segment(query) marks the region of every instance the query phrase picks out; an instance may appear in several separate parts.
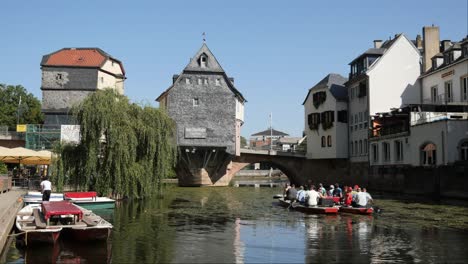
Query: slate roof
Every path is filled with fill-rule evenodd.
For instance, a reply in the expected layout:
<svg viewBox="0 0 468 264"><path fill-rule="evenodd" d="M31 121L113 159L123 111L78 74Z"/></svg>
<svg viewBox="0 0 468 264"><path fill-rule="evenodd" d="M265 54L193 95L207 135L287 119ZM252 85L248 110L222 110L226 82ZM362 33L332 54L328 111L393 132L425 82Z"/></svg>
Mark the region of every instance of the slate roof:
<svg viewBox="0 0 468 264"><path fill-rule="evenodd" d="M206 44L207 43L203 43L202 47L198 50L194 57L192 57L188 65L184 68L183 72L179 76L176 81L173 81L173 84L157 97L155 100L159 102L161 98L167 94L172 88L177 81L181 77L183 73L215 73L222 74L231 91L243 102L247 102L247 101L240 92L234 85L230 78L227 75L219 63L216 58ZM208 64L207 62L207 67L201 67L198 63L199 57L204 53L209 59Z"/></svg>
<svg viewBox="0 0 468 264"><path fill-rule="evenodd" d="M268 129L251 135L252 136L272 136L270 135L277 136L289 136L289 134L273 129Z"/></svg>
<svg viewBox="0 0 468 264"><path fill-rule="evenodd" d="M313 89L326 88L328 88L330 92L335 98L336 100L341 101L346 101L347 99L347 90L344 84L348 79L344 77L339 74L334 73L330 73L313 87L309 89L308 93L302 105L304 105Z"/></svg>
<svg viewBox="0 0 468 264"><path fill-rule="evenodd" d="M42 56L41 66L69 67L82 67L99 68L103 66L105 62L109 59L116 61L120 65L123 75L125 75L125 71L121 62L108 54L102 50L98 48L64 48L58 51Z"/></svg>

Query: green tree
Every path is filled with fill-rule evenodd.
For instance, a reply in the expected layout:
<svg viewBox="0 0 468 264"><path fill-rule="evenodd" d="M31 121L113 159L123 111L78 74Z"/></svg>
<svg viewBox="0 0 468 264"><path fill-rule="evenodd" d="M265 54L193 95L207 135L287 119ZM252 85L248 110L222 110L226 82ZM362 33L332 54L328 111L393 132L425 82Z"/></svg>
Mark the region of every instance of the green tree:
<svg viewBox="0 0 468 264"><path fill-rule="evenodd" d="M21 85L12 85L0 84L0 125L7 125L11 129L15 129L18 120L18 113L19 115L19 123L26 124L38 124L43 123L43 115L41 112L41 103L34 95L30 93ZM20 96L21 98L21 104L20 101Z"/></svg>
<svg viewBox="0 0 468 264"><path fill-rule="evenodd" d="M247 146L247 141L245 137L241 136L240 139L240 144L241 148L245 148L243 147Z"/></svg>
<svg viewBox="0 0 468 264"><path fill-rule="evenodd" d="M4 163L0 162L0 174L7 174L8 170L7 171L7 167Z"/></svg>
<svg viewBox="0 0 468 264"><path fill-rule="evenodd" d="M131 104L126 96L118 94L113 89L106 89L92 94L71 110L80 126L81 142L77 145L66 145L58 147L59 158L55 163L54 180L59 189L65 184L70 184L81 190L93 189L104 195L110 194L117 198L125 196L134 197L149 196L162 193L162 179L171 174L176 162L177 150L174 140L175 125L165 112L153 107Z"/></svg>

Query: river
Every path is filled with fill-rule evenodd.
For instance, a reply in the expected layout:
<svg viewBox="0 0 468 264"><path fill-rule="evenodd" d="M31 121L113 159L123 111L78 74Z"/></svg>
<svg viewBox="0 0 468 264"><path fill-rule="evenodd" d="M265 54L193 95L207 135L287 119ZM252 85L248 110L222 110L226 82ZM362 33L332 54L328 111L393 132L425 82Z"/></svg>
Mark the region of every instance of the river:
<svg viewBox="0 0 468 264"><path fill-rule="evenodd" d="M374 263L405 263L409 262L424 263L468 263L466 251L468 240L468 208L465 201L461 203L447 202L437 204L427 201L396 200L385 196L377 197L375 204L383 209L380 215L362 216L341 214L336 216L307 215L278 206L272 197L282 190L271 188L236 188L230 187L208 188L184 188L171 186L166 189L164 199L149 199L141 201L128 201L119 203L115 210L101 210L96 212L115 224L111 240L107 243L76 243L60 240L56 245L23 249L12 244L7 255L7 262L12 263L216 263L327 263L335 262Z"/></svg>

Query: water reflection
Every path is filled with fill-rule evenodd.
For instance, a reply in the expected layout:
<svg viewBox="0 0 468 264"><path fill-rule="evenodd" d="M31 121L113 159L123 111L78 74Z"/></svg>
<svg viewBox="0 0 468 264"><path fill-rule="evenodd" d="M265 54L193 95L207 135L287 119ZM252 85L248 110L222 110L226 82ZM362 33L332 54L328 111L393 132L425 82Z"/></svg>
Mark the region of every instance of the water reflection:
<svg viewBox="0 0 468 264"><path fill-rule="evenodd" d="M272 202L271 197L280 191L275 189L243 188L172 188L166 191L165 199L152 199L124 202L118 205L114 211L98 212L113 221L114 230L109 244L88 246L60 242L59 247L43 248L33 248L22 251L12 247L6 260L11 261L31 263L73 262L104 263L285 263L318 263L341 262L373 263L390 262L394 263L411 262L427 263L442 262L457 262L468 263L465 246L468 242L468 234L466 230L454 230L447 228L438 228L434 225L423 225L422 216L427 217L432 207L418 205L419 210L406 210L413 205L394 201L384 201L381 206L385 208L384 214L375 216L345 215L330 216L320 215L309 215L285 209ZM451 207L455 218L461 221L468 215L467 207ZM435 207L437 212L442 211L442 207Z"/></svg>

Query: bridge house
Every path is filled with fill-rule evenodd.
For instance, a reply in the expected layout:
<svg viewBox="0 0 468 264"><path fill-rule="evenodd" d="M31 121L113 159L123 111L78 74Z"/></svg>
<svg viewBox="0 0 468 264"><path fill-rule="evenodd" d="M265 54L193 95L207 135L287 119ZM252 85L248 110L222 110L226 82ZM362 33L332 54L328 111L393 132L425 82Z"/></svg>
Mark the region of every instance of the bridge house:
<svg viewBox="0 0 468 264"><path fill-rule="evenodd" d="M175 122L177 126L177 143L180 149L180 159L176 169L179 179L179 185L184 186L217 185L227 185L224 179L227 172L230 168L232 159L240 154L240 130L244 120L244 105L246 101L242 94L234 87L234 78L229 78L205 42L179 75L173 75L173 84L157 98L161 108L166 110L168 114Z"/></svg>

